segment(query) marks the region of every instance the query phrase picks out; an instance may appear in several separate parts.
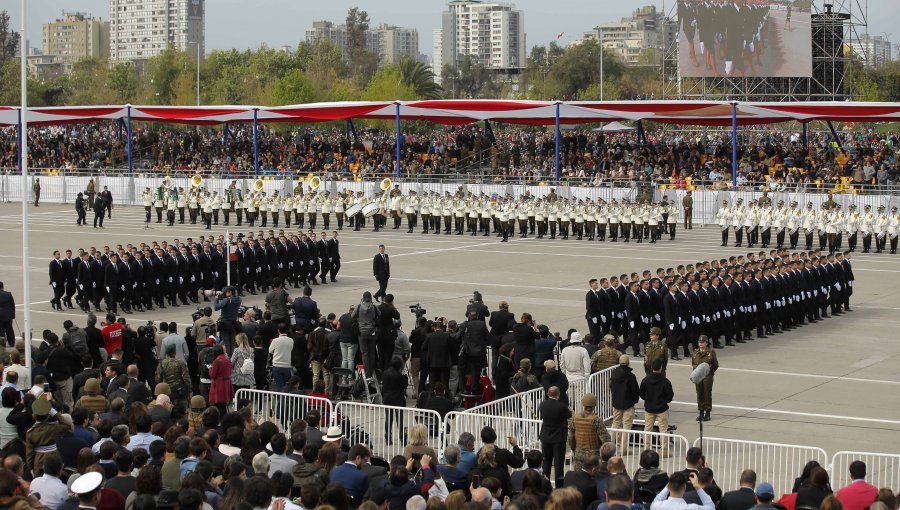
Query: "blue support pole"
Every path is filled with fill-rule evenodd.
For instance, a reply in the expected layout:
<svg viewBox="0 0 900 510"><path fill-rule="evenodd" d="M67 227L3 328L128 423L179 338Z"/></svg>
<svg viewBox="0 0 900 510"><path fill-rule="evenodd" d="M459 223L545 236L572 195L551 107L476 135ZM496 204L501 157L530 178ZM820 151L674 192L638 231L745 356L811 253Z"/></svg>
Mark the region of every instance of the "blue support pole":
<svg viewBox="0 0 900 510"><path fill-rule="evenodd" d="M359 142L359 138L358 133L355 128L352 118L348 118L347 121L347 126L349 131L352 135L354 139L354 140L357 144Z"/></svg>
<svg viewBox="0 0 900 510"><path fill-rule="evenodd" d="M117 128L117 139L121 140L123 137L123 131L125 128L125 124L123 119L119 118L115 120L115 121Z"/></svg>
<svg viewBox="0 0 900 510"><path fill-rule="evenodd" d="M224 125L222 142L223 146L227 145L227 141L229 132L229 127L227 123L224 124Z"/></svg>
<svg viewBox="0 0 900 510"><path fill-rule="evenodd" d="M401 176L401 167L400 163L401 153L401 108L399 102L395 103L396 109L396 155L395 153L396 161L396 178L399 180Z"/></svg>
<svg viewBox="0 0 900 510"><path fill-rule="evenodd" d="M19 172L20 176L22 173L22 152L23 138L22 121L21 108L17 110L17 160Z"/></svg>
<svg viewBox="0 0 900 510"><path fill-rule="evenodd" d="M558 186L561 177L560 158L560 146L561 142L560 123L560 103L556 102L555 119L555 156L556 178L556 182Z"/></svg>
<svg viewBox="0 0 900 510"><path fill-rule="evenodd" d="M638 142L641 144L646 144L647 142L645 132L642 121L638 119L637 124L637 130Z"/></svg>
<svg viewBox="0 0 900 510"><path fill-rule="evenodd" d="M737 182L737 170L738 166L737 161L738 152L737 147L738 142L737 139L737 101L733 101L732 104L732 182L733 188L736 188Z"/></svg>
<svg viewBox="0 0 900 510"><path fill-rule="evenodd" d="M839 150L843 153L845 152L842 145L840 138L837 133L834 127L832 122L830 120L826 122L837 145Z"/></svg>
<svg viewBox="0 0 900 510"><path fill-rule="evenodd" d="M127 149L128 165L129 175L131 175L133 171L132 136L132 129L131 108L130 104L127 108L127 120L126 133L128 138L127 141Z"/></svg>
<svg viewBox="0 0 900 510"><path fill-rule="evenodd" d="M493 146L496 142L496 138L489 120L485 120L484 122L485 126L485 131L486 133L489 137Z"/></svg>
<svg viewBox="0 0 900 510"><path fill-rule="evenodd" d="M254 164L254 175L258 177L259 173L259 162L258 139L258 109L253 109L253 123L252 127L253 131Z"/></svg>
<svg viewBox="0 0 900 510"><path fill-rule="evenodd" d="M801 138L804 149L808 149L808 125L805 121L802 124L802 133Z"/></svg>

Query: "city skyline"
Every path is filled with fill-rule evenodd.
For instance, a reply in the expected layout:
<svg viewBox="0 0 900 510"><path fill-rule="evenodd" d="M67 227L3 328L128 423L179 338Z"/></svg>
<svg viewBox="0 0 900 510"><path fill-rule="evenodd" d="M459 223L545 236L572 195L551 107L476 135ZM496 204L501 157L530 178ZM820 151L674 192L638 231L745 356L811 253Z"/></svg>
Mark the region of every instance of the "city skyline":
<svg viewBox="0 0 900 510"><path fill-rule="evenodd" d="M433 56L433 31L441 26L441 13L446 9L447 1L416 2L411 0L392 0L389 4L372 0L349 2L309 3L284 0L259 0L252 9L247 9L247 3L239 0L208 0L206 7L206 51L228 49L254 49L263 44L269 47L296 46L305 39L305 30L313 21L324 20L343 23L348 9L355 6L368 11L372 27L383 23L417 29L419 33L419 52ZM644 5L654 5L670 14L675 0L626 3L610 1L567 0L565 12L561 13L557 3L534 0L509 1L526 14L526 53L535 46L557 41L564 46L599 24L631 15L634 10ZM67 0L65 7L53 0L29 0L27 31L31 47L40 46L42 25L61 17L63 11L84 12L94 17L109 20L109 0ZM894 41L894 26L900 25L900 11L888 0L868 0L869 23L868 34L885 36ZM10 13L12 29L19 29L19 2L9 2L4 8ZM251 24L251 30L242 29L244 24Z"/></svg>

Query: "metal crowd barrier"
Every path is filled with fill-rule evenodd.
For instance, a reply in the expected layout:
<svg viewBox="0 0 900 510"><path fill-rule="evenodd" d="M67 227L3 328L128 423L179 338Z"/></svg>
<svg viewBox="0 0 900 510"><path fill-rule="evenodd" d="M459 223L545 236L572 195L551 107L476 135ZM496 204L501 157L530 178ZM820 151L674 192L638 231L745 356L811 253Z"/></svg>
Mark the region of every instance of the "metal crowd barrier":
<svg viewBox="0 0 900 510"><path fill-rule="evenodd" d="M451 412L446 415L444 420L445 440L443 447L457 443L460 434L467 431L476 437L476 452L480 447L480 432L484 427L489 426L493 428L497 435L496 446L509 449L508 442L509 437L516 437L517 445L524 451L535 449L540 450L540 437L541 419L512 416L501 416L463 412Z"/></svg>
<svg viewBox="0 0 900 510"><path fill-rule="evenodd" d="M850 484L849 471L849 465L854 461L859 460L866 463L866 481L878 488L886 487L896 491L900 486L900 455L895 454L843 451L839 451L832 456L830 478L831 486L837 489Z"/></svg>
<svg viewBox="0 0 900 510"><path fill-rule="evenodd" d="M544 389L541 387L524 392L515 394L467 409L461 412L463 414L472 414L530 419L540 419L539 408L540 404L544 399Z"/></svg>
<svg viewBox="0 0 900 510"><path fill-rule="evenodd" d="M623 457L625 464L632 472L638 468L641 453L650 448L660 454L660 469L670 473L684 468L684 459L691 443L683 436L675 434L637 430L615 429L607 429L617 447L617 454ZM715 477L718 481L718 471Z"/></svg>
<svg viewBox="0 0 900 510"><path fill-rule="evenodd" d="M612 373L616 367L614 366L592 374L588 380L588 391L596 396L598 400L597 414L605 420L609 420L613 417L612 395L610 387L610 382Z"/></svg>
<svg viewBox="0 0 900 510"><path fill-rule="evenodd" d="M425 425L427 433L427 444L440 454L444 437L443 423L440 414L432 410L343 401L336 405L332 424L341 426L344 434L352 443L362 443L369 447L374 455L389 460L396 455L402 455L405 447L408 443L408 429L416 424Z"/></svg>
<svg viewBox="0 0 900 510"><path fill-rule="evenodd" d="M815 460L823 466L829 465L826 452L821 448L708 437L704 437L702 445L699 438L694 442L694 446L700 446L703 450L707 465L713 470L718 485L725 491L738 489L741 471L748 468L756 470L757 480L771 482L777 495L791 492L795 477L799 475L807 462ZM833 487L842 487L832 478L831 482Z"/></svg>
<svg viewBox="0 0 900 510"><path fill-rule="evenodd" d="M282 430L289 430L291 423L295 420L305 418L307 411L314 409L319 410L322 417L321 423L324 427L333 422L334 407L331 401L327 399L277 392L249 389L239 389L235 395L234 402L243 399L250 400L254 418L260 423L273 418Z"/></svg>

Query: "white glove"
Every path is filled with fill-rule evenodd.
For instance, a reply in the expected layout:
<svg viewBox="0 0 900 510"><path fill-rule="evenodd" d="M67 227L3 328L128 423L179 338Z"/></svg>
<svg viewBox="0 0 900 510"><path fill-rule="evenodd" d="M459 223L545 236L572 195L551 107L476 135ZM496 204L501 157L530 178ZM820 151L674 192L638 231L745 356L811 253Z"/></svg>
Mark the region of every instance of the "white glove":
<svg viewBox="0 0 900 510"><path fill-rule="evenodd" d="M709 316L705 315L704 314L703 319L706 322L710 322L710 320Z"/></svg>
<svg viewBox="0 0 900 510"><path fill-rule="evenodd" d="M744 313L745 310L743 306L740 306L739 309L740 312L743 313Z"/></svg>
<svg viewBox="0 0 900 510"><path fill-rule="evenodd" d="M110 290L110 287L106 286L108 287L105 287L106 291L107 291L107 294Z"/></svg>
<svg viewBox="0 0 900 510"><path fill-rule="evenodd" d="M600 316L600 320L605 324L607 321L607 320L606 316Z"/></svg>
<svg viewBox="0 0 900 510"><path fill-rule="evenodd" d="M755 305L753 305L753 312L756 313L757 311L757 306Z"/></svg>
<svg viewBox="0 0 900 510"><path fill-rule="evenodd" d="M715 317L716 320L719 320L721 318L721 314L720 312L716 312Z"/></svg>
<svg viewBox="0 0 900 510"><path fill-rule="evenodd" d="M698 317L694 317L693 319L695 324L699 325L700 323L700 318Z"/></svg>
<svg viewBox="0 0 900 510"><path fill-rule="evenodd" d="M83 290L84 287L83 284L78 284L78 288L82 290Z"/></svg>
<svg viewBox="0 0 900 510"><path fill-rule="evenodd" d="M675 324L669 324L669 329L672 331L674 331Z"/></svg>
<svg viewBox="0 0 900 510"><path fill-rule="evenodd" d="M92 288L96 288L96 283L92 283Z"/></svg>
<svg viewBox="0 0 900 510"><path fill-rule="evenodd" d="M854 286L855 282L855 280L852 280L848 282L848 285L852 288Z"/></svg>
<svg viewBox="0 0 900 510"><path fill-rule="evenodd" d="M598 321L597 317L593 317L591 320L593 324L597 324L598 322Z"/></svg>
<svg viewBox="0 0 900 510"><path fill-rule="evenodd" d="M190 281L193 282L195 281L195 276L192 275L190 278Z"/></svg>
<svg viewBox="0 0 900 510"><path fill-rule="evenodd" d="M52 283L51 281L51 285L54 289L57 285L57 284L54 280Z"/></svg>
<svg viewBox="0 0 900 510"><path fill-rule="evenodd" d="M841 290L841 286L840 283L835 283L835 288L839 291Z"/></svg>
<svg viewBox="0 0 900 510"><path fill-rule="evenodd" d="M655 314L655 316L654 316L656 321L661 321L661 316L659 314Z"/></svg>
<svg viewBox="0 0 900 510"><path fill-rule="evenodd" d="M179 284L183 284L183 277L180 277L178 278Z"/></svg>
<svg viewBox="0 0 900 510"><path fill-rule="evenodd" d="M681 327L682 329L686 329L687 323L685 321L681 321Z"/></svg>
<svg viewBox="0 0 900 510"><path fill-rule="evenodd" d="M629 323L629 327L633 329L635 327L635 323L634 321L630 321Z"/></svg>

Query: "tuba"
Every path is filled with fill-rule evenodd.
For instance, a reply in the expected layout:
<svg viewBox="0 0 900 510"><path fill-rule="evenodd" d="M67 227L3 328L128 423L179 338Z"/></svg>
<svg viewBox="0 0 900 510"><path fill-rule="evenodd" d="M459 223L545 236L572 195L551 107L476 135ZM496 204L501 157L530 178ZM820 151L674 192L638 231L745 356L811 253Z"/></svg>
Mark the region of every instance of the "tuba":
<svg viewBox="0 0 900 510"><path fill-rule="evenodd" d="M380 186L379 186L382 191L386 191L392 188L392 182L390 178L385 178L380 182Z"/></svg>
<svg viewBox="0 0 900 510"><path fill-rule="evenodd" d="M321 179L317 176L313 176L309 181L309 188L312 190L316 190L320 187L321 183Z"/></svg>
<svg viewBox="0 0 900 510"><path fill-rule="evenodd" d="M197 188L198 188L202 185L203 181L203 177L199 174L195 174L191 179L191 183L192 187Z"/></svg>
<svg viewBox="0 0 900 510"><path fill-rule="evenodd" d="M258 192L263 190L264 184L263 180L262 179L258 179L254 182L253 186L253 190Z"/></svg>

